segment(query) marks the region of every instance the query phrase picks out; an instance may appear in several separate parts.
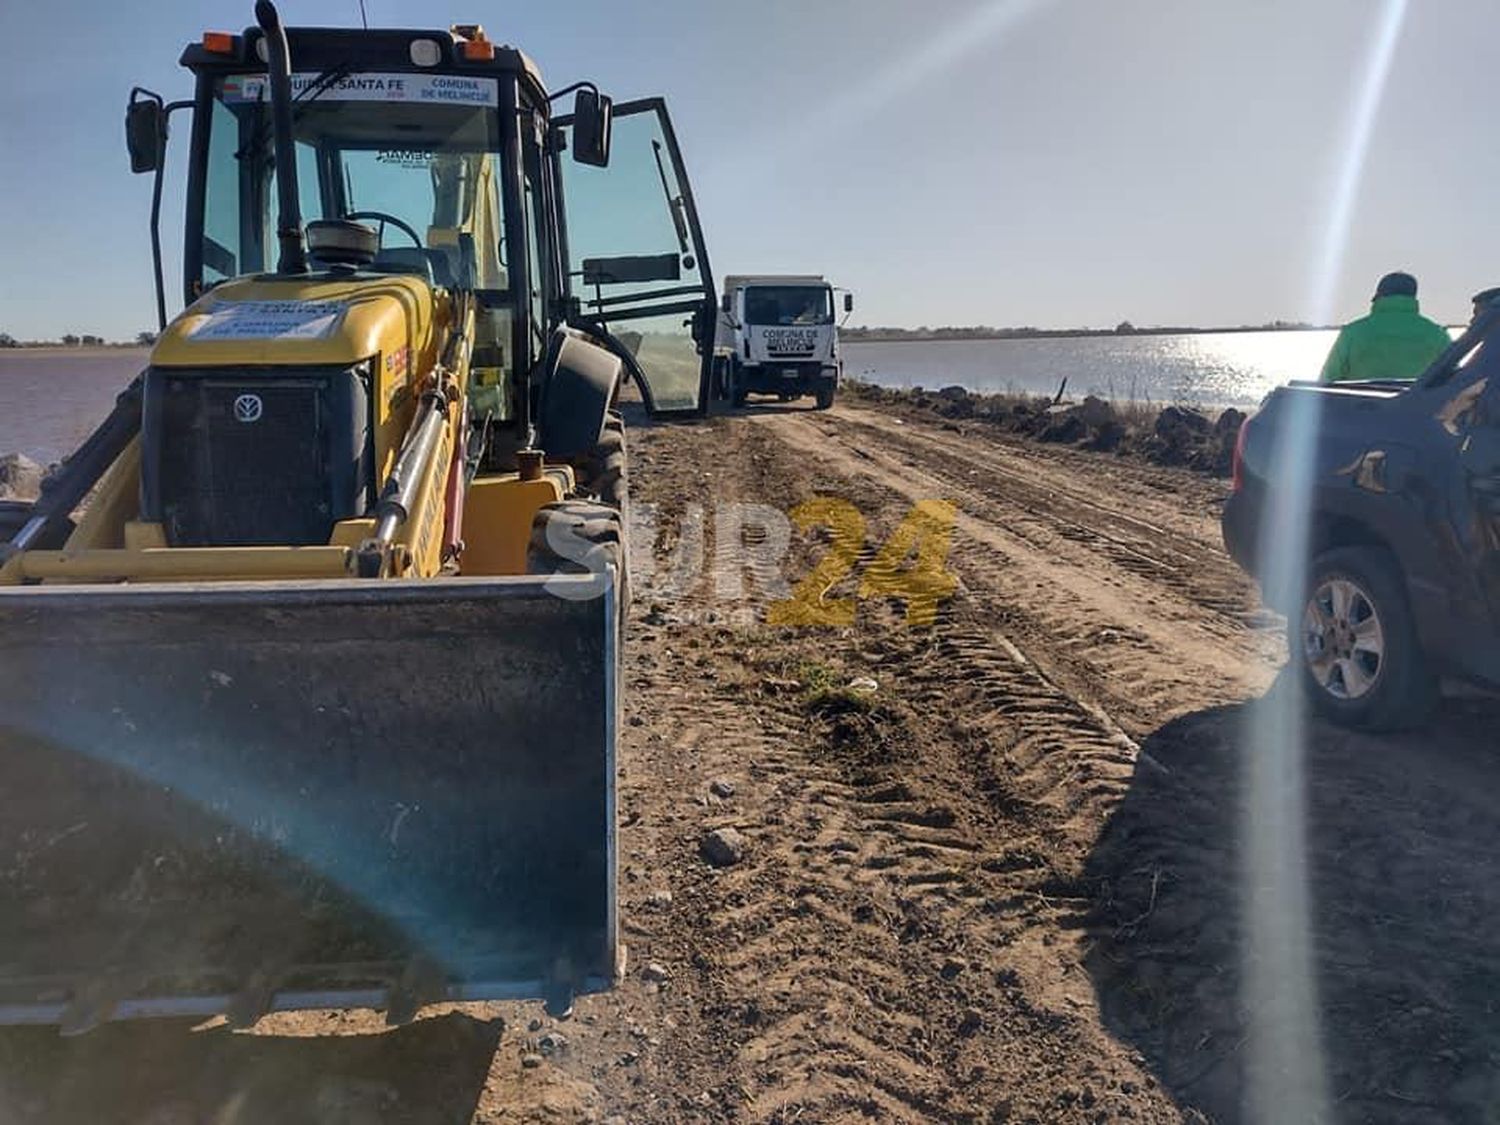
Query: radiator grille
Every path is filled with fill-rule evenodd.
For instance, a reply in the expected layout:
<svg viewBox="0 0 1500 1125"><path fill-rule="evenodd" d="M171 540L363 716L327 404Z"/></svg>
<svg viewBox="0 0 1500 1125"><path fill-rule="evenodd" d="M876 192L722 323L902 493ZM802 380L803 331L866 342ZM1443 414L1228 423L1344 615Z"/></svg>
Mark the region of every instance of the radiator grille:
<svg viewBox="0 0 1500 1125"><path fill-rule="evenodd" d="M155 504L169 543L178 546L314 545L327 542L335 520L359 514L363 501L366 428L361 422L365 398L352 371L302 376L161 374L147 412L149 453L154 462Z"/></svg>

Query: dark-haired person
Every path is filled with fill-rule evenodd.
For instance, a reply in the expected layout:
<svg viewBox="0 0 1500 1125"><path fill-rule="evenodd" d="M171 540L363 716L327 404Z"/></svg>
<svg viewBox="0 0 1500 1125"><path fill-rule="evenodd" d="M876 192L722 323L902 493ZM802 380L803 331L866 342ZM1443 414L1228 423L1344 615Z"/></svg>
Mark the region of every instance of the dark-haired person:
<svg viewBox="0 0 1500 1125"><path fill-rule="evenodd" d="M1382 277L1377 286L1369 314L1346 325L1340 332L1322 369L1321 382L1328 383L1373 380L1402 380L1417 378L1452 341L1444 328L1421 314L1417 296L1417 279L1408 273L1394 272Z"/></svg>
<svg viewBox="0 0 1500 1125"><path fill-rule="evenodd" d="M1471 325L1478 321L1479 317L1492 305L1500 300L1500 287L1495 287L1476 293L1472 299L1472 308Z"/></svg>

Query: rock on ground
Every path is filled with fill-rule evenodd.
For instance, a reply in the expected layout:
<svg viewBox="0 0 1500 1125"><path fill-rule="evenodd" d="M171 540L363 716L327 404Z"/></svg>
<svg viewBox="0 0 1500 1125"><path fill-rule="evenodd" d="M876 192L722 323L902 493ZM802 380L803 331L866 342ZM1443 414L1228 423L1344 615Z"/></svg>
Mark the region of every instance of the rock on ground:
<svg viewBox="0 0 1500 1125"><path fill-rule="evenodd" d="M715 867L731 866L738 863L743 859L747 846L747 841L741 833L732 827L714 829L705 835L699 848L705 860Z"/></svg>
<svg viewBox="0 0 1500 1125"><path fill-rule="evenodd" d="M1246 412L1231 407L1222 412L1214 425L1214 432L1220 436L1236 436L1247 417Z"/></svg>
<svg viewBox="0 0 1500 1125"><path fill-rule="evenodd" d="M23 454L13 453L0 456L0 499L33 499L38 495L43 475L43 467Z"/></svg>
<svg viewBox="0 0 1500 1125"><path fill-rule="evenodd" d="M1082 402L1069 410L1069 414L1075 416L1091 430L1097 430L1114 421L1116 416L1114 408L1110 402L1090 394Z"/></svg>

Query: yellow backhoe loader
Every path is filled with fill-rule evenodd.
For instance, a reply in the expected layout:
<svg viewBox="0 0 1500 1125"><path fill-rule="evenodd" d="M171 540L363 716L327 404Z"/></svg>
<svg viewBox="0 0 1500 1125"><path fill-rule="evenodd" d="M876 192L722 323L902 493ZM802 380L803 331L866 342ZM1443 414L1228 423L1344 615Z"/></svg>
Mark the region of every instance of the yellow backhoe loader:
<svg viewBox="0 0 1500 1125"><path fill-rule="evenodd" d="M587 82L550 94L531 60L472 25L439 31L285 28L267 0L243 34L208 32L181 57L196 85L188 101L133 90L125 119L132 170L155 174L151 225L161 331L146 368L33 504L0 510L0 1023L57 1023L70 1033L119 1017L227 1015L238 1025L285 1008L374 1007L401 1022L427 1002L537 997L564 1011L576 995L610 987L619 969L615 881L615 755L627 479L618 395L631 381L651 414L700 412L708 383L714 293L695 207L671 124L659 99L615 105ZM188 118L183 308L168 322L158 226L169 122ZM554 117L550 106L571 93L572 112Z"/></svg>

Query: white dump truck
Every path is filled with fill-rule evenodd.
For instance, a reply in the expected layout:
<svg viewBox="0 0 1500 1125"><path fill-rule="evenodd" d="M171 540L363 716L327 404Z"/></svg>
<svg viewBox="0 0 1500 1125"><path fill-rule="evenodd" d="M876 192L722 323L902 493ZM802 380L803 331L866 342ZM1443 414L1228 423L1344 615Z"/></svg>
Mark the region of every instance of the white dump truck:
<svg viewBox="0 0 1500 1125"><path fill-rule="evenodd" d="M739 407L750 394L774 395L784 402L813 394L819 410L831 407L842 371L835 314L835 292L842 293L844 315L853 311L852 293L836 289L821 275L732 275L725 277L716 343L721 393Z"/></svg>

